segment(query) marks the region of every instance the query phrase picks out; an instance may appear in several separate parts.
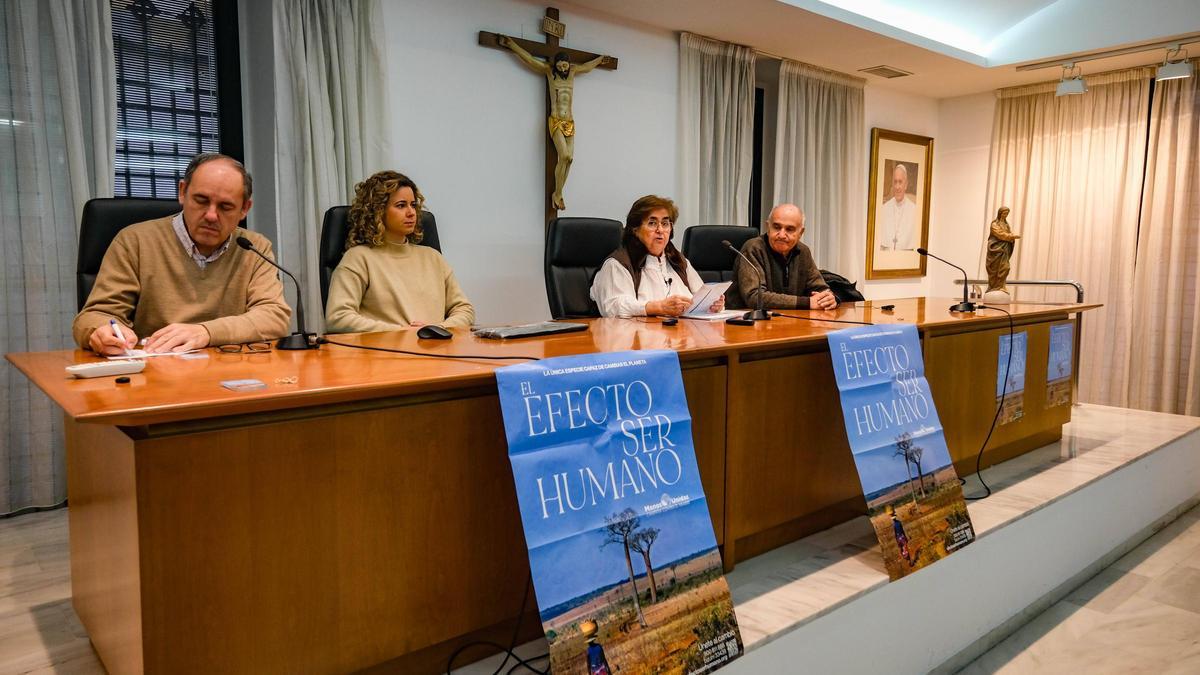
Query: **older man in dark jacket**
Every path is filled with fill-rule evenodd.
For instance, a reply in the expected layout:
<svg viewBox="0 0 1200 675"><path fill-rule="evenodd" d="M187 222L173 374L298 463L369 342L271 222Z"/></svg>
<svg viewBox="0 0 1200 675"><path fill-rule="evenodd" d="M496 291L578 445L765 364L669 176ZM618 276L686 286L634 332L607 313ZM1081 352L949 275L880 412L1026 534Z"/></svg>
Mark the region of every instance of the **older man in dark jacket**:
<svg viewBox="0 0 1200 675"><path fill-rule="evenodd" d="M765 289L760 288L758 273L740 257L736 259L734 269L737 287L744 306L756 308L759 293L763 293L764 307L775 309L834 309L838 303L822 276L808 247L800 241L805 229L805 216L802 210L794 204L780 204L772 210L766 224L766 232L761 236L748 240L740 250L764 273Z"/></svg>

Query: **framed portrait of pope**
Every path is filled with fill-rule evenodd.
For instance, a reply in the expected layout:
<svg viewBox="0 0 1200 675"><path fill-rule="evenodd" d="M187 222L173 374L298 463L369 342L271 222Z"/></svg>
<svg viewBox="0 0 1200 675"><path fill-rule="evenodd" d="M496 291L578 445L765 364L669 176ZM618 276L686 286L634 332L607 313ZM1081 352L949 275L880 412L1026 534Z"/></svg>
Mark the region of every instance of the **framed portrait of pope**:
<svg viewBox="0 0 1200 675"><path fill-rule="evenodd" d="M915 250L927 246L933 151L933 138L878 128L872 128L871 163L867 230L866 279L880 279L925 276L927 260Z"/></svg>

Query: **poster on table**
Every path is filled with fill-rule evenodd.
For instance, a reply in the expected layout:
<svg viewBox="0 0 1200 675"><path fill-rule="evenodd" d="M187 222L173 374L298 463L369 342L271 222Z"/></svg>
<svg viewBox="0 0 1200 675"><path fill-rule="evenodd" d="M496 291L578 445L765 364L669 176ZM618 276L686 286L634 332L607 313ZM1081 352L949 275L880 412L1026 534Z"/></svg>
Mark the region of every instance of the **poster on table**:
<svg viewBox="0 0 1200 675"><path fill-rule="evenodd" d="M893 581L941 559L973 541L975 535L924 371L922 354L916 327L910 323L884 326L862 326L830 333L827 337L842 405L845 428L868 507L868 514L881 546L886 570Z"/></svg>
<svg viewBox="0 0 1200 675"><path fill-rule="evenodd" d="M1069 323L1051 325L1050 330L1047 372L1046 399L1046 407L1051 407L1070 404L1071 398L1071 384L1073 372L1074 323Z"/></svg>
<svg viewBox="0 0 1200 675"><path fill-rule="evenodd" d="M1000 411L998 421L1000 425L1015 421L1024 416L1024 398L1027 344L1027 332L1022 331L1014 333L1011 337L1007 333L1000 336L998 355L995 398ZM1011 344L1011 361L1009 358Z"/></svg>
<svg viewBox="0 0 1200 675"><path fill-rule="evenodd" d="M692 430L677 354L672 351L631 351L549 359L499 369L496 374L509 451L540 617L549 644L552 673L696 673L713 671L742 654L742 643L694 452Z"/></svg>

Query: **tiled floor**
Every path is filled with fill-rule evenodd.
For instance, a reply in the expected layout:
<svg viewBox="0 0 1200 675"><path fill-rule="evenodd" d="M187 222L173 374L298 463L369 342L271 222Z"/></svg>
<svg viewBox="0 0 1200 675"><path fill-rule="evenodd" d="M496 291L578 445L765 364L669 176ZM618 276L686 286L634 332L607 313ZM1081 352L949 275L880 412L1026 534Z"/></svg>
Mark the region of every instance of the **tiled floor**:
<svg viewBox="0 0 1200 675"><path fill-rule="evenodd" d="M1200 674L1200 507L1195 507L1054 605L965 668L961 673L975 675L982 673L1163 673Z"/></svg>
<svg viewBox="0 0 1200 675"><path fill-rule="evenodd" d="M1200 673L1200 509L1191 510L972 663L964 673L1052 673L1071 671L1094 673ZM104 672L70 604L66 510L0 520L0 673L56 673L87 674ZM835 606L887 582L869 524L860 518L738 565L730 578L746 645L763 642L790 626L819 616ZM1067 493L1200 424L1198 419L1166 416L1081 405L1061 444L1051 445L984 472L998 494L970 506L979 536L1039 507L1047 499ZM545 649L544 640L523 646L527 656ZM464 672L492 672L486 661L464 668ZM979 483L969 479L967 492L976 493Z"/></svg>
<svg viewBox="0 0 1200 675"><path fill-rule="evenodd" d="M70 594L66 510L27 515L0 522L0 673L58 673L74 675L103 674L103 669L71 605Z"/></svg>

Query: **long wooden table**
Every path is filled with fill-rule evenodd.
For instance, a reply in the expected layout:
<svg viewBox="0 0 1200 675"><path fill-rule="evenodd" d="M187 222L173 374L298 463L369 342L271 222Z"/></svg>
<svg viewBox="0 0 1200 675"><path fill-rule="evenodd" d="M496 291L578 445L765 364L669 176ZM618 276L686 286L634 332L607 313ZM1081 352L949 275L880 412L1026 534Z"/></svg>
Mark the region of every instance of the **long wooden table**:
<svg viewBox="0 0 1200 675"><path fill-rule="evenodd" d="M209 349L203 359L155 358L128 384L66 378L63 367L97 358L81 351L11 354L7 358L64 409L66 420L73 603L107 669L114 673L231 673L438 672L453 649L471 638L508 642L517 620L524 638L540 633L532 598L526 596L527 559L507 455L493 370L517 361L451 360L324 346L320 351L230 355ZM656 320L591 320L588 332L501 342L478 339L460 330L450 342L418 341L413 331L334 337L348 343L448 355L552 357L631 349L674 349L680 354L700 468L726 566L866 512L843 426L825 333L848 326L830 320L917 324L922 335L926 372L957 469L969 474L994 410L998 337L1008 331L1008 318L996 310L953 316L947 297L852 303L831 312L793 311L811 320L779 318L750 327L689 321L667 328ZM982 460L985 467L1057 439L1072 407L1046 407L1045 390L1049 327L1096 305L1016 304L1008 306L1018 330L1028 331L1024 417L997 429ZM228 392L221 381L256 377L268 386L253 392Z"/></svg>

